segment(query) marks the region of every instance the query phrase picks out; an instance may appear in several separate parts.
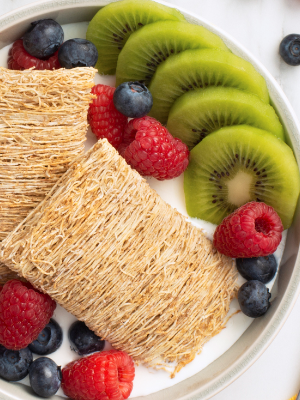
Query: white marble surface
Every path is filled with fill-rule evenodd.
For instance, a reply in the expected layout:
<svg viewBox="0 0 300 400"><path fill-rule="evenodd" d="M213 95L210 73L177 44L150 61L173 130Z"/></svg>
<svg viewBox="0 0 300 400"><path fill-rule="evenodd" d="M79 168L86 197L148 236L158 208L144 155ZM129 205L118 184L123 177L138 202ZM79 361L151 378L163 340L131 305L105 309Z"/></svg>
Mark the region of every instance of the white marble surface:
<svg viewBox="0 0 300 400"><path fill-rule="evenodd" d="M188 11L194 12L226 31L252 52L254 56L263 63L280 84L292 105L299 119L300 117L300 67L290 67L281 60L278 54L278 47L282 38L289 33L300 33L300 0L165 0L169 3L183 7ZM256 363L237 380L212 399L216 400L287 400L299 391L300 387L300 297L285 324L273 342ZM33 2L30 0L0 0L0 15Z"/></svg>

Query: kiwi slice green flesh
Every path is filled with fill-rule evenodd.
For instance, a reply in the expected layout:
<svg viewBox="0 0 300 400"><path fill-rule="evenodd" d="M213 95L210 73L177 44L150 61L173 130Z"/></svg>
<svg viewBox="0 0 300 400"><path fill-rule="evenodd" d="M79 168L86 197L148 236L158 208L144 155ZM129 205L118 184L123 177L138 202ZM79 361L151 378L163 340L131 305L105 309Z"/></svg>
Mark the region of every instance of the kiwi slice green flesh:
<svg viewBox="0 0 300 400"><path fill-rule="evenodd" d="M300 184L299 177L299 170L293 153L288 145L268 132L245 125L221 128L208 136L191 151L189 164L184 174L184 188L187 211L190 216L199 218L219 225L224 218L240 206L250 201L261 201L273 207L279 215L286 230L291 225L299 193Z"/></svg>
<svg viewBox="0 0 300 400"><path fill-rule="evenodd" d="M169 21L161 21L146 25L141 29L133 33L127 41L120 54L118 60L116 72L116 77L117 85L127 81L140 81L148 85L158 66L169 57L188 49L205 48L218 48L225 51L229 51L221 38L203 27L185 22Z"/></svg>
<svg viewBox="0 0 300 400"><path fill-rule="evenodd" d="M240 125L245 124L269 131L284 141L284 130L272 106L263 102L255 95L234 88L216 87L209 87L204 89L197 89L184 94L176 100L170 111L167 123L167 128L173 136L181 139L191 149L205 137L212 132L217 130L225 126Z"/></svg>
<svg viewBox="0 0 300 400"><path fill-rule="evenodd" d="M145 25L162 20L174 20L185 21L185 19L179 11L173 8L165 6L150 0L122 0L107 5L99 10L90 23L87 30L86 38L96 45L98 52L98 60L96 67L100 73L107 74L115 74L116 67L119 54L124 45L131 34Z"/></svg>
<svg viewBox="0 0 300 400"><path fill-rule="evenodd" d="M164 124L167 122L169 112L176 99L188 91L209 86L232 87L249 92L256 95L264 102L269 103L269 96L267 86L265 80L255 69L250 63L231 53L215 49L194 49L192 50L187 50L168 59L159 65L148 87L153 97L153 105L149 115L157 119Z"/></svg>

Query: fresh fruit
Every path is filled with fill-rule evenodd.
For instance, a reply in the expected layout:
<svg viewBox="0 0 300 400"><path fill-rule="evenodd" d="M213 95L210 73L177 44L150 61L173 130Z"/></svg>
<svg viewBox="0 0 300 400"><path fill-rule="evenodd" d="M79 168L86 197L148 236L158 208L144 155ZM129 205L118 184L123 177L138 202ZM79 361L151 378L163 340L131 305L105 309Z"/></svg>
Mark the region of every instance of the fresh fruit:
<svg viewBox="0 0 300 400"><path fill-rule="evenodd" d="M99 353L95 353L91 355L72 362L66 365L62 371L62 388L65 395L77 400L93 400L97 399L114 400L120 400L127 399L132 391L135 372L134 364L131 358L125 353L121 351L112 350Z"/></svg>
<svg viewBox="0 0 300 400"><path fill-rule="evenodd" d="M120 155L124 157L124 153L127 147L134 141L135 137L136 134L139 129L140 124L144 124L146 120L149 124L156 124L157 122L158 121L153 118L148 116L144 116L146 117L132 119L128 121L124 128L122 142L118 148Z"/></svg>
<svg viewBox="0 0 300 400"><path fill-rule="evenodd" d="M116 79L117 85L129 81L140 81L148 85L158 66L169 57L188 49L217 48L221 50L228 51L226 46L220 37L209 31L202 26L190 24L186 22L168 21L160 21L145 26L131 35L119 55L116 72Z"/></svg>
<svg viewBox="0 0 300 400"><path fill-rule="evenodd" d="M220 253L233 258L244 258L266 256L274 252L277 248L281 240L283 228L280 218L276 212L272 207L260 202L251 202L242 206L226 217L216 229L213 238L213 244Z"/></svg>
<svg viewBox="0 0 300 400"><path fill-rule="evenodd" d="M61 328L58 323L54 320L50 318L50 321L45 327L39 334L36 340L35 340L28 346L31 351L36 354L41 355L46 355L50 354L54 352L61 346L63 338L63 333Z"/></svg>
<svg viewBox="0 0 300 400"><path fill-rule="evenodd" d="M187 211L190 216L206 220L218 225L223 219L237 208L250 201L261 201L273 207L280 216L285 229L291 225L299 194L300 183L298 167L293 153L289 146L270 133L250 126L243 125L223 128L209 135L191 151L189 165L184 175L184 188Z"/></svg>
<svg viewBox="0 0 300 400"><path fill-rule="evenodd" d="M61 369L52 359L45 357L40 357L35 360L30 366L29 371L29 378L31 387L36 394L44 398L47 398L54 395L58 390L61 384L62 376Z"/></svg>
<svg viewBox="0 0 300 400"><path fill-rule="evenodd" d="M77 38L76 38L65 41L58 51L58 58L60 65L64 68L69 69L79 67L94 67L97 61L98 57L98 53L95 45L91 42L85 39Z"/></svg>
<svg viewBox="0 0 300 400"><path fill-rule="evenodd" d="M53 55L56 52L63 42L64 38L64 33L62 27L57 22L52 19L43 19L32 22L29 30L24 34L23 39L23 45L25 50L32 56L41 59L46 59Z"/></svg>
<svg viewBox="0 0 300 400"><path fill-rule="evenodd" d="M238 301L242 312L246 315L252 318L256 318L261 316L266 313L270 306L269 300L271 296L267 287L261 282L257 280L252 280L245 283L239 288L238 295Z"/></svg>
<svg viewBox="0 0 300 400"><path fill-rule="evenodd" d="M153 97L153 106L149 115L154 117L164 124L167 122L168 116L171 108L176 99L187 92L199 88L203 88L210 86L233 87L256 95L263 101L269 103L269 96L267 86L265 80L255 69L250 63L231 53L215 49L194 49L184 51L171 57L159 65L149 85L149 89Z"/></svg>
<svg viewBox="0 0 300 400"><path fill-rule="evenodd" d="M139 82L124 82L116 88L113 97L113 101L115 106L117 110L128 117L133 118L139 118L144 116L150 112L153 102L152 96L147 87L143 84Z"/></svg>
<svg viewBox="0 0 300 400"><path fill-rule="evenodd" d="M73 350L81 356L93 353L94 352L98 352L103 350L105 345L105 340L103 340L87 327L84 322L80 321L75 321L71 326L69 330L69 339L71 343L71 349Z"/></svg>
<svg viewBox="0 0 300 400"><path fill-rule="evenodd" d="M284 61L288 64L292 66L296 66L300 65L300 35L298 34L290 34L285 37L282 40L279 47L279 52Z"/></svg>
<svg viewBox="0 0 300 400"><path fill-rule="evenodd" d="M28 371L33 359L31 351L27 348L19 350L14 350L6 349L4 346L0 345L0 378L4 379L8 381L16 381L20 380L24 378L28 375Z"/></svg>
<svg viewBox="0 0 300 400"><path fill-rule="evenodd" d="M123 154L126 161L142 175L147 176L151 176L159 180L170 179L177 177L185 170L188 164L189 152L186 145L179 140L172 137L165 127L164 127L157 121L148 117L143 118L135 124L138 128L134 140L125 150Z"/></svg>
<svg viewBox="0 0 300 400"><path fill-rule="evenodd" d="M277 263L275 258L273 254L263 257L241 258L237 258L236 262L237 268L241 275L247 280L258 280L265 284L271 281L274 277L276 273L277 269Z"/></svg>
<svg viewBox="0 0 300 400"><path fill-rule="evenodd" d="M127 117L117 111L113 103L113 95L116 88L105 85L99 84L92 88L91 92L97 96L90 105L88 112L88 121L91 127L92 132L96 135L98 139L106 138L116 149L122 141L123 132L125 125L127 122Z"/></svg>
<svg viewBox="0 0 300 400"><path fill-rule="evenodd" d="M58 52L54 53L51 57L46 60L42 60L30 55L24 48L23 43L24 42L20 39L15 42L10 50L7 64L9 69L18 70L28 69L34 67L38 70L49 70L62 68L61 67L58 60Z"/></svg>
<svg viewBox="0 0 300 400"><path fill-rule="evenodd" d="M270 105L263 102L255 95L234 88L212 87L204 89L198 89L186 93L176 100L170 111L167 124L167 128L173 136L181 139L191 149L204 138L211 133L224 126L228 126L244 124L269 131L284 141L284 131L279 119L274 110Z"/></svg>
<svg viewBox="0 0 300 400"><path fill-rule="evenodd" d="M46 294L37 291L29 283L16 280L11 280L5 284L0 294L0 344L9 349L18 350L26 347L34 340L38 337L39 333L46 325L49 321L56 307L56 303Z"/></svg>
<svg viewBox="0 0 300 400"><path fill-rule="evenodd" d="M95 44L97 48L99 56L96 67L100 73L107 74L115 74L118 57L121 50L132 33L145 25L162 20L177 20L186 21L180 12L173 8L165 6L156 2L147 0L124 0L111 3L100 9L90 22L87 31L86 38Z"/></svg>

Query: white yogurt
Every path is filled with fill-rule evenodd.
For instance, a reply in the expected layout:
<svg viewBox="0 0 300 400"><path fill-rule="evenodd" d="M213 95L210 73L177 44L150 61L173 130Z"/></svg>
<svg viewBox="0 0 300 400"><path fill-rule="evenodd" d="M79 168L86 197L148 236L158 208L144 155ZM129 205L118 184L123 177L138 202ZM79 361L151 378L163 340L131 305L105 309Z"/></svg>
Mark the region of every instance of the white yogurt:
<svg viewBox="0 0 300 400"><path fill-rule="evenodd" d="M227 324L226 328L204 345L202 352L190 363L186 366L171 380L169 374L163 370L158 371L141 366L136 366L136 376L134 380L134 386L130 398L148 395L176 384L192 376L200 371L219 357L233 345L250 325L253 320L240 312L232 317ZM213 224L194 218L189 218L186 211L183 187L183 175L175 179L168 181L158 181L153 178L146 179L150 186L168 203L184 215L188 217L192 224L200 228L204 231L208 238L212 239L215 227ZM74 351L71 351L68 336L68 330L70 326L77 319L61 307L57 306L53 317L63 329L64 336L62 346L54 353L48 356L63 367L69 362L79 358ZM88 22L78 23L63 25L65 36L65 40L72 38L85 38ZM95 82L115 86L115 76L101 76L97 74ZM7 57L10 45L0 50L0 65L7 68ZM286 237L286 230L280 245L275 254L278 264L280 263L284 248ZM96 141L95 137L89 129L87 134L86 149L89 149ZM229 315L234 313L240 308L236 299L231 302ZM275 278L267 285L271 292ZM27 377L20 382L29 385L29 378ZM240 275L239 280L239 284L245 283L245 281ZM106 342L105 351L111 348L110 344ZM58 395L64 396L63 392L59 388Z"/></svg>

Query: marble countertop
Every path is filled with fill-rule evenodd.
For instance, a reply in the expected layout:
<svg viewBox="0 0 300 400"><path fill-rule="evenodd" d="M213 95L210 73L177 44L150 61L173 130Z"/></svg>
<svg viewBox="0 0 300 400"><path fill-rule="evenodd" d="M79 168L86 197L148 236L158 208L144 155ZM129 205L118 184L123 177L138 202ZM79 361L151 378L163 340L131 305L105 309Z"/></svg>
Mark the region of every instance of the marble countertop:
<svg viewBox="0 0 300 400"><path fill-rule="evenodd" d="M300 0L178 0L165 0L172 4L180 6L199 15L224 30L246 47L271 73L280 84L293 107L300 120L300 94L297 94L300 89L300 67L292 67L285 64L281 59L278 53L278 46L283 37L291 33L300 33ZM299 391L300 387L300 296L291 313L283 327L275 339L260 358L238 379L212 399L216 400L287 400ZM29 0L0 0L0 15L33 2Z"/></svg>

